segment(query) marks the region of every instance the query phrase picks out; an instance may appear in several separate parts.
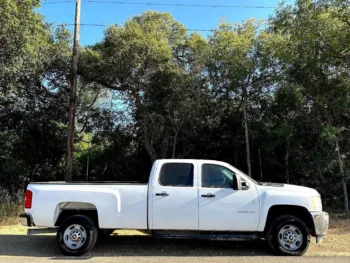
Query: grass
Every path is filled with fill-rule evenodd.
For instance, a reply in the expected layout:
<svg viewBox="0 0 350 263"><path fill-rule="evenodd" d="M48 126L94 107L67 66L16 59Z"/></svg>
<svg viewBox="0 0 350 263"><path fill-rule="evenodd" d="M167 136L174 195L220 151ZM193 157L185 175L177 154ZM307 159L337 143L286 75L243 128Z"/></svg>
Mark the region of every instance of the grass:
<svg viewBox="0 0 350 263"><path fill-rule="evenodd" d="M18 224L19 222L19 217L18 219L19 214L23 211L23 206L22 204L14 203L0 203L0 225L9 225Z"/></svg>

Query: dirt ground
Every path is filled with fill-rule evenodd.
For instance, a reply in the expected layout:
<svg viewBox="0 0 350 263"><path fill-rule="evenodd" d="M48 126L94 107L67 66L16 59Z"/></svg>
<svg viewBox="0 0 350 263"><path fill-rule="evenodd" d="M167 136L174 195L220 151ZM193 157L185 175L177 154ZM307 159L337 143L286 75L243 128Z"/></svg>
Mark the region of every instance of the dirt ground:
<svg viewBox="0 0 350 263"><path fill-rule="evenodd" d="M329 256L350 257L350 219L341 219L333 218L330 222L330 226L328 234L323 240L322 245L316 245L314 237L312 239L311 244L306 256ZM143 234L134 230L118 230L113 233L113 236L108 238L104 243L105 248L102 250L105 251L107 247L113 248L109 245L115 243L115 240L124 239L128 242L132 241L134 237L137 244L140 239L145 241L147 244L151 242L163 242L161 241L154 241L147 237L142 238ZM10 225L8 226L0 226L0 234L3 237L17 236L16 238L20 241L21 236L26 239L31 238L26 236L27 228L19 225ZM255 245L241 243L236 246L249 249L251 246L256 247ZM198 243L197 241L185 241L187 243L185 244ZM266 249L264 244L260 245L260 242L257 247ZM175 240L174 245L178 244L179 242ZM53 234L48 234L45 236L49 236ZM101 243L98 247L102 247ZM254 248L252 252L254 254ZM52 237L53 241L54 237Z"/></svg>
<svg viewBox="0 0 350 263"><path fill-rule="evenodd" d="M316 244L313 238L309 249L306 255L309 256L350 256L350 219L330 219L330 225L328 233L325 237L320 245L316 245ZM350 263L350 258L349 261Z"/></svg>

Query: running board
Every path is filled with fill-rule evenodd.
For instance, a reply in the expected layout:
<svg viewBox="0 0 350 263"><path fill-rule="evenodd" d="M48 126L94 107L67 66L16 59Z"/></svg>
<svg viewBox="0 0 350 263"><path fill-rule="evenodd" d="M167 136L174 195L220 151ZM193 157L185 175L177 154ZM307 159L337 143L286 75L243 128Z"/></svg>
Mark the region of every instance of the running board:
<svg viewBox="0 0 350 263"><path fill-rule="evenodd" d="M223 233L218 232L214 233L210 232L209 233L197 232L190 231L188 232L178 233L182 231L173 231L175 232L167 231L152 231L152 236L159 238L183 239L196 239L217 240L238 241L246 241L255 240L259 239L259 235L255 233L233 233L228 234L227 232Z"/></svg>
<svg viewBox="0 0 350 263"><path fill-rule="evenodd" d="M31 236L41 234L48 234L55 233L57 232L57 228L36 228L32 229L28 229L27 232L27 236Z"/></svg>

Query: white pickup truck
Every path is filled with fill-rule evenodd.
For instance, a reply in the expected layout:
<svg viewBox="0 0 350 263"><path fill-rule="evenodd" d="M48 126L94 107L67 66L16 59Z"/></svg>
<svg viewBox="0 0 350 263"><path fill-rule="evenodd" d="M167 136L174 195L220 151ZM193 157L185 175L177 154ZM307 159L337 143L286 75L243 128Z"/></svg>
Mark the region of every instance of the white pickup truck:
<svg viewBox="0 0 350 263"><path fill-rule="evenodd" d="M46 227L57 230L57 241L63 253L70 255L82 255L93 247L99 235L111 233L117 229L134 229L146 231L157 237L194 238L240 240L266 239L273 250L278 254L301 255L307 251L310 241L310 236L315 236L317 244L328 231L329 215L322 211L321 195L314 189L298 186L282 184L262 183L257 182L229 164L223 162L206 160L158 160L153 164L148 184L105 182L101 183L71 182L29 183L25 198L25 213L20 215L23 225Z"/></svg>

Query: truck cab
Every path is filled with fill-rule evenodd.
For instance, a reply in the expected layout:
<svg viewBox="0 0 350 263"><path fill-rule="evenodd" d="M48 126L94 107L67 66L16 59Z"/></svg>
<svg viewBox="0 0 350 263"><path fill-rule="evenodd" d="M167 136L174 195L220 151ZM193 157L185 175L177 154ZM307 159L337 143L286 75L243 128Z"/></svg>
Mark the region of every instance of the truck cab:
<svg viewBox="0 0 350 263"><path fill-rule="evenodd" d="M149 227L152 229L200 230L221 231L257 231L259 226L260 203L259 199L259 195L256 183L243 175L240 171L229 165L223 162L199 160L158 160L153 168L149 190L150 204L149 209Z"/></svg>
<svg viewBox="0 0 350 263"><path fill-rule="evenodd" d="M50 228L57 232L57 239L63 253L71 255L81 255L91 249L99 236L117 229L136 229L146 231L157 237L181 237L238 240L266 239L273 250L279 254L302 255L308 248L311 236L315 236L318 244L328 229L328 214L323 212L320 194L315 189L292 185L257 182L229 164L221 161L185 159L157 160L153 165L148 184L108 182L68 182L30 183L27 189L25 205L25 213L21 215L24 225L36 225Z"/></svg>

